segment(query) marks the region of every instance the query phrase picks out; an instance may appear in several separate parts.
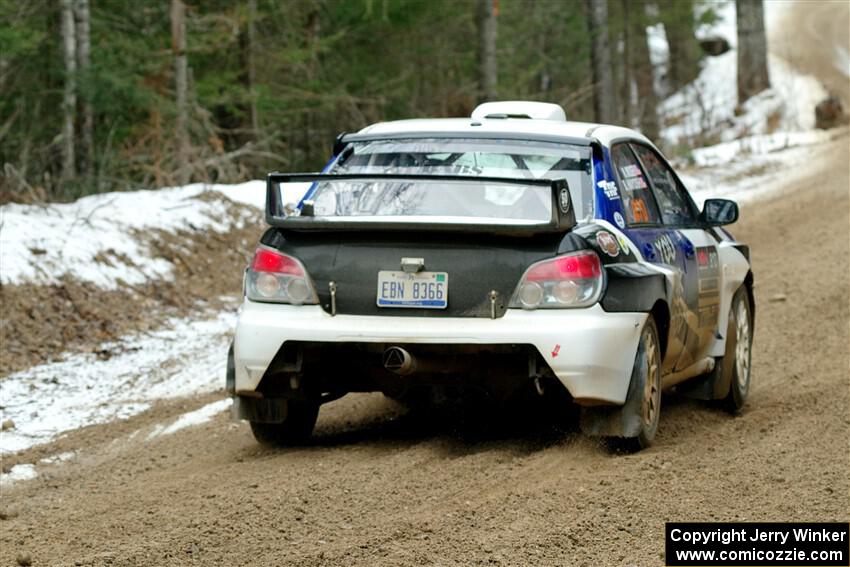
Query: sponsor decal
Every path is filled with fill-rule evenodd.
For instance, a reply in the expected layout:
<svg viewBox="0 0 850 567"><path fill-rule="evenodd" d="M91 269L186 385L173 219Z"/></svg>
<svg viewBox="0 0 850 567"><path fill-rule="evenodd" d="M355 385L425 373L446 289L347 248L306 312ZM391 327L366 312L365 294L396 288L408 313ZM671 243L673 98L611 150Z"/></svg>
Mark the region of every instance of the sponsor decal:
<svg viewBox="0 0 850 567"><path fill-rule="evenodd" d="M624 177L637 177L641 175L641 171L638 166L632 164L624 166L620 168Z"/></svg>
<svg viewBox="0 0 850 567"><path fill-rule="evenodd" d="M630 206L633 220L637 223L646 222L646 223L650 222L649 214L645 202L643 198L633 198L630 202Z"/></svg>
<svg viewBox="0 0 850 567"><path fill-rule="evenodd" d="M568 188L565 187L560 190L559 197L559 206L563 214L569 212L570 206L570 197Z"/></svg>
<svg viewBox="0 0 850 567"><path fill-rule="evenodd" d="M612 181L598 181L597 186L602 189L606 197L610 200L616 200L619 196L619 192L616 183Z"/></svg>
<svg viewBox="0 0 850 567"><path fill-rule="evenodd" d="M714 246L696 247L696 255L698 267L698 303L699 327L713 327L719 315L720 267L718 252Z"/></svg>
<svg viewBox="0 0 850 567"><path fill-rule="evenodd" d="M610 232L604 231L599 231L596 235L596 241L599 247L608 255L612 257L618 256L620 249L619 244L614 236Z"/></svg>
<svg viewBox="0 0 850 567"><path fill-rule="evenodd" d="M551 352L552 359L558 356L560 349L560 344L556 344Z"/></svg>
<svg viewBox="0 0 850 567"><path fill-rule="evenodd" d="M716 270L719 266L719 260L717 250L712 246L708 246L706 247L698 247L696 251L697 253L697 257L701 272L706 268L711 271Z"/></svg>
<svg viewBox="0 0 850 567"><path fill-rule="evenodd" d="M674 265L676 260L676 251L672 240L669 235L664 234L664 235L659 236L653 244L663 263L667 264Z"/></svg>
<svg viewBox="0 0 850 567"><path fill-rule="evenodd" d="M647 184L642 177L624 178L624 184L627 190L632 191L646 188Z"/></svg>
<svg viewBox="0 0 850 567"><path fill-rule="evenodd" d="M631 191L642 189L646 189L648 186L643 176L643 173L637 165L633 164L629 164L620 168L622 173L623 180L623 184L626 190Z"/></svg>
<svg viewBox="0 0 850 567"><path fill-rule="evenodd" d="M625 228L625 222L624 218L621 213L617 211L618 212L614 212L613 217L615 222L618 227L622 229Z"/></svg>
<svg viewBox="0 0 850 567"><path fill-rule="evenodd" d="M623 253L627 255L630 251L629 250L627 241L625 237L623 236L618 236L617 239Z"/></svg>

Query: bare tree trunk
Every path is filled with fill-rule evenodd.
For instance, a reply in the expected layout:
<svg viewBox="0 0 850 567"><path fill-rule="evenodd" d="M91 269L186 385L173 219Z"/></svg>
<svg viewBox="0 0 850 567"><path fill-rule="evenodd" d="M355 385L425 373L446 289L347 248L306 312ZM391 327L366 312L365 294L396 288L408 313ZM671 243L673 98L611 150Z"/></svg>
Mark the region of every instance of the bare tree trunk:
<svg viewBox="0 0 850 567"><path fill-rule="evenodd" d="M657 112L658 99L654 86L653 67L650 56L647 31L647 20L643 9L635 10L630 19L630 24L632 31L631 51L633 75L637 92L637 104L635 110L639 127L643 134L652 140L657 139L659 132L659 124Z"/></svg>
<svg viewBox="0 0 850 567"><path fill-rule="evenodd" d="M62 181L72 180L75 176L75 133L74 122L76 111L76 59L75 26L73 8L73 0L61 0L61 26L65 72L65 80L63 102L64 119L62 141Z"/></svg>
<svg viewBox="0 0 850 567"><path fill-rule="evenodd" d="M591 54L594 84L594 109L596 121L602 123L617 123L617 107L616 92L612 68L608 31L608 19L607 0L588 0L589 14L588 22L592 43Z"/></svg>
<svg viewBox="0 0 850 567"><path fill-rule="evenodd" d="M188 183L190 176L190 145L188 127L188 65L186 51L185 6L181 0L172 0L170 14L171 21L172 51L174 56L175 76L176 105L177 113L175 127L175 141L177 148L178 172L178 183L183 184Z"/></svg>
<svg viewBox="0 0 850 567"><path fill-rule="evenodd" d="M742 103L754 95L770 87L767 63L767 46L764 25L763 4L762 0L736 0L737 20L737 37L738 41L737 54L737 79L738 101Z"/></svg>
<svg viewBox="0 0 850 567"><path fill-rule="evenodd" d="M257 104L256 79L256 67L255 63L256 55L256 37L255 22L257 15L257 4L256 0L248 0L248 7L247 38L248 46L247 69L249 87L251 128L256 139L260 136L260 128Z"/></svg>
<svg viewBox="0 0 850 567"><path fill-rule="evenodd" d="M90 19L89 0L75 0L74 9L76 20L76 39L78 68L83 81L87 80L90 69ZM90 97L86 95L84 90L82 109L82 128L83 161L81 169L89 179L93 176L94 156L93 129L93 110Z"/></svg>
<svg viewBox="0 0 850 567"><path fill-rule="evenodd" d="M620 122L627 127L634 127L636 122L635 115L635 103L633 95L634 87L634 60L632 31L630 21L634 17L630 12L630 4L628 0L621 0L622 28L618 44L619 60L617 66L619 70L619 82Z"/></svg>
<svg viewBox="0 0 850 567"><path fill-rule="evenodd" d="M9 60L0 53L0 92L5 92L6 81L7 77L8 70L10 66Z"/></svg>
<svg viewBox="0 0 850 567"><path fill-rule="evenodd" d="M695 79L699 72L699 62L700 52L698 43L695 37L694 0L664 0L660 3L662 19L668 41L669 55L669 67L668 71L670 87L674 91L683 87Z"/></svg>
<svg viewBox="0 0 850 567"><path fill-rule="evenodd" d="M537 79L537 89L540 95L544 100L549 98L552 87L552 75L550 65L551 59L549 46L551 34L542 32L538 34L537 45L540 60L544 62ZM531 18L535 25L541 30L545 30L551 16L551 10L547 10L547 5L536 2L530 5Z"/></svg>
<svg viewBox="0 0 850 567"><path fill-rule="evenodd" d="M319 48L322 28L321 13L322 3L317 1L308 18L306 33L307 44L310 50L310 57L307 68L307 79L309 83L313 83L321 69L319 54ZM300 130L303 136L302 147L305 153L305 162L311 165L317 138L312 131L315 123L313 109L307 109L303 114L303 124ZM323 147L320 153L323 158L326 154Z"/></svg>
<svg viewBox="0 0 850 567"><path fill-rule="evenodd" d="M498 0L478 0L476 21L479 39L478 61L479 65L478 74L478 97L480 102L496 100L497 96L497 55L496 51L497 41L497 30Z"/></svg>

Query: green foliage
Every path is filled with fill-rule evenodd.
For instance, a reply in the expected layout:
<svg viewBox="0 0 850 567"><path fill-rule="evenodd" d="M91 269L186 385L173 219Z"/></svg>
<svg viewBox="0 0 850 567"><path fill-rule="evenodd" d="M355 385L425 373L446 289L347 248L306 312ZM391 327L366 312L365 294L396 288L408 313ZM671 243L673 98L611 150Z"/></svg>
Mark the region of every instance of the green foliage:
<svg viewBox="0 0 850 567"><path fill-rule="evenodd" d="M324 164L337 133L355 130L375 121L428 116L468 116L476 101L477 43L474 0L253 0L226 0L185 0L189 79L189 115L193 180L231 182L261 176L270 169L315 170ZM77 73L78 106L90 103L94 111L94 170L90 179L80 170L76 180L60 182L64 72L57 0L0 0L0 165L6 167L0 188L0 201L29 194L64 200L83 193L175 183L177 164L174 132L176 112L169 0L91 0L91 67ZM573 120L592 120L590 50L583 0L501 0L498 21L499 98L528 98L562 103ZM690 0L661 0L663 18L679 18ZM613 36L617 34L617 0L610 0ZM254 42L249 41L249 24L254 26ZM82 118L77 111L76 125L79 136ZM252 114L257 116L258 130L252 127Z"/></svg>

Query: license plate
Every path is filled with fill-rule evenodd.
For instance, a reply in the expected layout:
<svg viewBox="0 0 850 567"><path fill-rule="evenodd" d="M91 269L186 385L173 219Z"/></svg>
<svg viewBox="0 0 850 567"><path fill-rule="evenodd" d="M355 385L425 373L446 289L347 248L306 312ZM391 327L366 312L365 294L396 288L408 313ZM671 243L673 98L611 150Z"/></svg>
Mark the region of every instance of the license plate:
<svg viewBox="0 0 850 567"><path fill-rule="evenodd" d="M446 272L423 272L411 273L400 271L378 271L377 302L378 307L413 308L445 309L447 305L448 275Z"/></svg>

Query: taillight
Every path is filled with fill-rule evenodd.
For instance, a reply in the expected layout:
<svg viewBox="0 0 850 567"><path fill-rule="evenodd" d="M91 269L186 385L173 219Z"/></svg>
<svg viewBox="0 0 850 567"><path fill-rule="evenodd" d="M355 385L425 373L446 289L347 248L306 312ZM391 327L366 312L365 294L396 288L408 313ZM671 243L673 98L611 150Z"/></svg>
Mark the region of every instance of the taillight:
<svg viewBox="0 0 850 567"><path fill-rule="evenodd" d="M601 263L597 254L591 251L581 251L538 262L527 269L515 291L511 300L510 307L527 309L548 308L566 308L585 307L598 302L603 286L603 273Z"/></svg>
<svg viewBox="0 0 850 567"><path fill-rule="evenodd" d="M281 253L275 250L260 246L256 251L250 267L246 273L246 296L253 301L299 304L318 304L318 298L309 276L300 261L293 257Z"/></svg>

